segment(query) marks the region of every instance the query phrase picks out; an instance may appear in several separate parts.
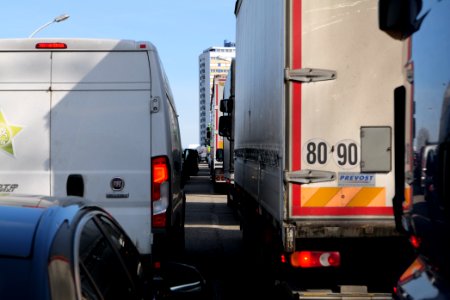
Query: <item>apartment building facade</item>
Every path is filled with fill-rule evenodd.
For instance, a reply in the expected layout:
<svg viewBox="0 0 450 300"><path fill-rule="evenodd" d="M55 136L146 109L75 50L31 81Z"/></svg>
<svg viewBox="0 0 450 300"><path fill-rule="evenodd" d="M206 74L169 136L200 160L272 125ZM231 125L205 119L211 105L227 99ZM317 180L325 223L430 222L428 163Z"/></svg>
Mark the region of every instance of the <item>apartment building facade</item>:
<svg viewBox="0 0 450 300"><path fill-rule="evenodd" d="M220 47L216 46L205 49L199 56L199 145L207 145L208 142L206 133L208 126L210 126L211 115L210 114L211 92L214 76L219 75L227 75L231 65L231 61L235 56L235 43L224 40L224 46Z"/></svg>

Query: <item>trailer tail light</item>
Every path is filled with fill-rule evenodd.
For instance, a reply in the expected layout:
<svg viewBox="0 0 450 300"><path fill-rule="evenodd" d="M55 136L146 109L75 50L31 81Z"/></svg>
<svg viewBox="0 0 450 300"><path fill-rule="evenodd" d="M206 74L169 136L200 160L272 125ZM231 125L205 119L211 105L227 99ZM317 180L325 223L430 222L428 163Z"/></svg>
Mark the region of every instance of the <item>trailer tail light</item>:
<svg viewBox="0 0 450 300"><path fill-rule="evenodd" d="M310 251L300 251L298 252L294 252L291 256L290 260L293 267L305 268L326 267L338 267L340 264L340 252Z"/></svg>
<svg viewBox="0 0 450 300"><path fill-rule="evenodd" d="M35 46L36 49L67 49L67 44L58 42L54 42L48 43L40 42L42 43L37 43Z"/></svg>
<svg viewBox="0 0 450 300"><path fill-rule="evenodd" d="M167 219L166 214L169 203L169 183L170 175L169 162L167 157L162 156L152 158L152 184L151 188L152 212L152 226L155 228L162 228L166 226Z"/></svg>

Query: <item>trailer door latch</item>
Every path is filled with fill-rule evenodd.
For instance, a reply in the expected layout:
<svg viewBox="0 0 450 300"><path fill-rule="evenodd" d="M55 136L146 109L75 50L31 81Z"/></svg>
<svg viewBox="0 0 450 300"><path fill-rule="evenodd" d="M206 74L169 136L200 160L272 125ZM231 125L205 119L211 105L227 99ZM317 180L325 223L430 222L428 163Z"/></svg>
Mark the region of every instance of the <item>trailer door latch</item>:
<svg viewBox="0 0 450 300"><path fill-rule="evenodd" d="M304 184L320 182L333 181L336 179L336 173L331 171L311 170L306 169L292 172L285 172L284 180L289 183L300 184Z"/></svg>
<svg viewBox="0 0 450 300"><path fill-rule="evenodd" d="M331 80L337 79L337 72L333 70L318 69L308 68L303 68L301 69L285 69L285 80L288 81L306 82L304 83L313 82Z"/></svg>

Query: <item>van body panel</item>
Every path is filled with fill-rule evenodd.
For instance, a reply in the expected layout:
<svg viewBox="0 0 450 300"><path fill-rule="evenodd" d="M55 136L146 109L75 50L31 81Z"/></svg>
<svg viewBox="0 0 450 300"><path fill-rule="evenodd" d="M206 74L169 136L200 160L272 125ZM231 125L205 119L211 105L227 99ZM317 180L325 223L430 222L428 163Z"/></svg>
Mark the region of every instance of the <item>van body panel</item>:
<svg viewBox="0 0 450 300"><path fill-rule="evenodd" d="M64 196L68 194L82 196L109 211L122 225L143 255L152 253L154 235L152 231L151 166L152 156L167 156L170 167L170 182L166 190L168 202L168 223L161 233L168 234L173 223L183 229L184 223L184 195L181 185L181 142L175 105L167 78L155 47L151 43L124 40L63 39L1 39L0 44L0 166L0 192ZM35 44L59 42L64 44L67 48L55 49L37 49ZM153 109L155 102L158 109Z"/></svg>
<svg viewBox="0 0 450 300"><path fill-rule="evenodd" d="M150 86L150 74L147 51L133 52L54 52L52 58L52 89L55 90L116 90L149 90Z"/></svg>
<svg viewBox="0 0 450 300"><path fill-rule="evenodd" d="M0 65L2 66L0 69L0 90L49 90L51 77L51 53L47 52L0 52Z"/></svg>
<svg viewBox="0 0 450 300"><path fill-rule="evenodd" d="M0 91L0 185L4 186L0 188L0 192L11 192L23 194L37 194L50 195L50 176L49 172L50 168L50 125L49 121L50 97L50 93L43 91ZM3 185L18 185L12 189Z"/></svg>
<svg viewBox="0 0 450 300"><path fill-rule="evenodd" d="M148 91L97 91L93 92L79 91L53 92L51 147L51 152L53 191L55 195L67 194L65 188L68 174L82 174L85 181L85 196L98 201L106 199L107 195L112 192L109 182L116 177L124 178L125 183L125 189L131 192L129 196L134 200L145 201L149 206L150 182L150 134L136 134L140 131L148 133L150 129Z"/></svg>

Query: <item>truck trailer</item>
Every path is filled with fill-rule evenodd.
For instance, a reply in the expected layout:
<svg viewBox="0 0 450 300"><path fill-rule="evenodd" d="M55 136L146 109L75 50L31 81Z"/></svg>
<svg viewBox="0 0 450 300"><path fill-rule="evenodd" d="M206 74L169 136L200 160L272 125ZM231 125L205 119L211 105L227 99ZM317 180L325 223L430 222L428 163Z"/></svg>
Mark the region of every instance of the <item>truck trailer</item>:
<svg viewBox="0 0 450 300"><path fill-rule="evenodd" d="M226 75L215 75L213 79L213 83L211 92L210 111L211 120L210 143L210 160L209 164L210 168L210 177L215 189L219 188L219 186L225 184L224 172L223 165L223 145L224 141L222 136L219 133L219 119L222 115L222 112L220 110L220 102L223 98L224 88L226 79Z"/></svg>
<svg viewBox="0 0 450 300"><path fill-rule="evenodd" d="M233 129L231 125L233 121L232 106L234 102L235 70L235 60L233 57L229 72L227 76L223 92L223 98L219 104L220 110L223 114L223 116L219 117L219 135L223 137L223 166L227 197L227 205L233 208L236 208L233 195L234 177L234 141L232 137L235 135L231 132ZM229 128L231 131L227 133L222 131L221 128L226 122L225 129Z"/></svg>
<svg viewBox="0 0 450 300"><path fill-rule="evenodd" d="M378 29L378 1L322 0L283 0L277 1L237 0L235 8L236 22L235 100L231 108L231 129L223 125L222 131L234 141L234 197L238 204L242 227L244 244L256 258L255 263L271 270L277 286L302 299L336 299L365 297L390 300L393 286L402 269L410 263L413 255L407 240L397 232L393 214L394 180L395 167L410 169L411 153L405 153L405 162L395 162L394 134L396 129L394 101L400 93L404 97L408 111L412 109L410 73L408 67L410 40L393 40ZM410 118L404 121L407 127L405 141L411 141L412 122ZM405 181L404 192L408 201L411 189Z"/></svg>

